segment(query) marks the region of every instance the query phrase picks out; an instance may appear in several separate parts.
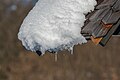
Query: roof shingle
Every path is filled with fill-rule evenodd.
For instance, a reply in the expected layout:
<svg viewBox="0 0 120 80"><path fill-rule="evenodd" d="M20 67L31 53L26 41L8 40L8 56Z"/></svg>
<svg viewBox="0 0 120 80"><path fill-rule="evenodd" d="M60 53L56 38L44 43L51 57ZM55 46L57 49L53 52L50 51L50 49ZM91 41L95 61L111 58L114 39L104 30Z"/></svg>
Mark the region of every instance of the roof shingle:
<svg viewBox="0 0 120 80"><path fill-rule="evenodd" d="M117 29L118 34L119 32L120 34L120 29L118 28L120 25L120 0L98 0L98 5L96 6L94 11L86 15L87 21L86 19L85 25L82 29L81 33L87 38L85 39L92 39L93 41L97 40L100 41L96 43L100 43L103 47L106 44L109 39ZM96 39L99 38L100 38L100 40ZM93 40L94 39L96 40Z"/></svg>

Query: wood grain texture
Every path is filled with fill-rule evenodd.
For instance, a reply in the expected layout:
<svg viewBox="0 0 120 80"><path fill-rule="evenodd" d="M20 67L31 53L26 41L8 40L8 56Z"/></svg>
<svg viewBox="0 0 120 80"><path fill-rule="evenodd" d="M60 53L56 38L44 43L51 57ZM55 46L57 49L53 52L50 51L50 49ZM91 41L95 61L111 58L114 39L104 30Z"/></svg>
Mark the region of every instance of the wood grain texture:
<svg viewBox="0 0 120 80"><path fill-rule="evenodd" d="M87 37L90 35L91 35L95 38L98 38L105 37L102 39L106 40L104 46L106 43L106 41L107 43L109 39L105 38L108 35L112 36L114 32L119 33L120 31L119 27L118 29L112 29L118 27L120 23L119 24L120 14L120 0L96 0L98 1L98 5L96 5L95 9L96 10L86 15L87 19L86 23L85 21L85 26L83 28L81 32L83 34L87 34L85 35L89 34ZM113 32L108 32L111 31Z"/></svg>

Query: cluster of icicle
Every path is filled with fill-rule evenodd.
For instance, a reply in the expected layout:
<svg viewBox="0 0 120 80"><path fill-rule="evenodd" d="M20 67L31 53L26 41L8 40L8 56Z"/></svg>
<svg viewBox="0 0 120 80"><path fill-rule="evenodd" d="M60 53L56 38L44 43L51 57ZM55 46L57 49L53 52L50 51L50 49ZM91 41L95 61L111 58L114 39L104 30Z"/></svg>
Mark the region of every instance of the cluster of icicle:
<svg viewBox="0 0 120 80"><path fill-rule="evenodd" d="M29 13L25 19L24 20L19 31L18 36L19 40L21 40L24 47L28 50L30 50L34 52L39 51L41 51L43 55L45 52L46 51L53 52L57 52L65 49L70 50L72 51L74 46L75 45L85 43L87 42L85 38L81 35L81 27L83 26L86 19L85 18L85 14L86 14L91 11L94 10L94 6L97 4L95 0L39 0L34 7Z"/></svg>

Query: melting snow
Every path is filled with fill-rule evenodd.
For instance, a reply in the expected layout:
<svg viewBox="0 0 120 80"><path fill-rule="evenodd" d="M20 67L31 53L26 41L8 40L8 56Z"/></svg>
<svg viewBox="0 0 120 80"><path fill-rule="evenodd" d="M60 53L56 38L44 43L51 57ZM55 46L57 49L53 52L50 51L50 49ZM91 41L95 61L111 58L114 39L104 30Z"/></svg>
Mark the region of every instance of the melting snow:
<svg viewBox="0 0 120 80"><path fill-rule="evenodd" d="M94 0L39 0L34 7L29 13L25 19L24 20L22 24L18 34L18 38L22 41L23 47L24 45L26 49L29 50L36 52L37 51L41 51L43 55L46 52L44 51L56 52L60 50L67 49L72 51L71 53L73 53L73 47L75 45L85 43L87 42L85 38L80 34L81 30L81 28L84 24L85 18L85 14L86 14L92 10L94 10L94 6L96 5L96 1Z"/></svg>

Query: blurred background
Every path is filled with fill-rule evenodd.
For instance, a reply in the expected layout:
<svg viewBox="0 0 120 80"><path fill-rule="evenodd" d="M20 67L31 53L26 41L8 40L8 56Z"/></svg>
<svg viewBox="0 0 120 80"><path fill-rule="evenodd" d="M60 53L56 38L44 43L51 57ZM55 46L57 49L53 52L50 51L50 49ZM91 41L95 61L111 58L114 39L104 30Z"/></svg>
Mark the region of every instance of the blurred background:
<svg viewBox="0 0 120 80"><path fill-rule="evenodd" d="M21 24L23 20L28 13L30 11L37 1L38 0L0 0L0 80L120 80L120 37L116 36L113 36L105 47L101 47L100 45L96 46L90 41L86 44L82 45L78 45L74 47L74 53L75 54L71 55L70 52L66 51L59 52L57 61L55 61L55 55L46 53L44 56L40 56L40 57L35 53L28 51L24 48L19 40L18 41L17 34L18 32Z"/></svg>

